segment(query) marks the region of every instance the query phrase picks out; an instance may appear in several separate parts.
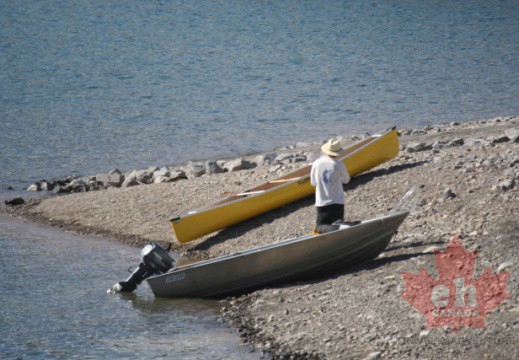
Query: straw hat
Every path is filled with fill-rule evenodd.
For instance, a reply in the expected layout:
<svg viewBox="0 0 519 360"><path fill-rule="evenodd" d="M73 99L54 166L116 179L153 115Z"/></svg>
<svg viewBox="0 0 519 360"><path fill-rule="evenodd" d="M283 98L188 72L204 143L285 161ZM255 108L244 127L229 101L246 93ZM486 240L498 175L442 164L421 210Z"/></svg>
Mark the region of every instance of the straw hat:
<svg viewBox="0 0 519 360"><path fill-rule="evenodd" d="M332 156L339 156L339 153L343 151L343 150L340 143L337 139L333 138L329 140L321 147L321 150L326 154Z"/></svg>

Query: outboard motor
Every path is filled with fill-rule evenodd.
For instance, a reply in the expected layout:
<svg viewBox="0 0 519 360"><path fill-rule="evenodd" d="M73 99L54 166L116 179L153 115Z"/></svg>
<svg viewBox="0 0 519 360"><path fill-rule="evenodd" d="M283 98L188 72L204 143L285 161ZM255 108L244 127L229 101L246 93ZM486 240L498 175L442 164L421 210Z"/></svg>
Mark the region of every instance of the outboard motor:
<svg viewBox="0 0 519 360"><path fill-rule="evenodd" d="M119 282L113 286L107 291L108 293L121 292L131 292L135 290L140 283L150 276L161 274L166 272L174 267L175 261L168 252L171 246L171 244L167 250L152 241L151 243L145 246L141 251L141 261L138 267L130 276L126 281Z"/></svg>

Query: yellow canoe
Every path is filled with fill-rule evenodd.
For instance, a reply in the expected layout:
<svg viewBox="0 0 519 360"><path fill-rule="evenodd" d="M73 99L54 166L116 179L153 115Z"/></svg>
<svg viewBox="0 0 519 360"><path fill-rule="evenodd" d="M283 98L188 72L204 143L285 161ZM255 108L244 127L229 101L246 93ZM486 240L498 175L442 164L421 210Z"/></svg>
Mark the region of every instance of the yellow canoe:
<svg viewBox="0 0 519 360"><path fill-rule="evenodd" d="M314 190L310 183L310 176L311 164L276 179L244 191L239 194L231 196L211 205L170 220L177 240L183 243L188 242L215 231L219 230L313 194ZM346 148L340 158L344 163L351 176L355 176L364 172L395 157L399 150L399 142L397 130L393 128L381 134L371 136Z"/></svg>

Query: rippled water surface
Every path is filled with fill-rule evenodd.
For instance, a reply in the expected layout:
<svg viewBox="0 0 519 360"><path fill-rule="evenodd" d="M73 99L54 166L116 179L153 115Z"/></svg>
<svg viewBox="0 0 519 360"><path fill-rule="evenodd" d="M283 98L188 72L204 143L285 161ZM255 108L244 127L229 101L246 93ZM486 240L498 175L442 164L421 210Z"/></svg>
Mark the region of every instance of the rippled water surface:
<svg viewBox="0 0 519 360"><path fill-rule="evenodd" d="M123 358L149 359L154 358L187 359L256 359L260 356L239 346L239 338L233 330L217 322L216 317L222 304L215 300L156 299L145 283L132 295L107 295L106 290L114 283L127 277L126 269L131 265L137 265L139 260L139 250L97 238L78 236L42 226L37 226L0 216L0 359L45 359L98 358L102 359Z"/></svg>
<svg viewBox="0 0 519 360"><path fill-rule="evenodd" d="M431 123L477 120L518 114L519 72L519 2L502 0L434 1L397 0L393 1L196 1L2 1L0 15L0 184L23 188L32 180L73 174L89 175L107 171L115 167L125 170L153 165L175 164L191 159L227 156L253 151L268 150L273 146L326 138L331 135L380 130L392 125L415 127Z"/></svg>

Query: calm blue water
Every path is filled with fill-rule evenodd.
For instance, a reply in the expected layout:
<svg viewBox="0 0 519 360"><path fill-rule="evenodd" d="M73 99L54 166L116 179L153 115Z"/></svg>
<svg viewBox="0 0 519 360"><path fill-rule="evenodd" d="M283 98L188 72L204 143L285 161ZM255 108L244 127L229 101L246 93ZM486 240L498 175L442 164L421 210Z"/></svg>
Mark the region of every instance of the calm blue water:
<svg viewBox="0 0 519 360"><path fill-rule="evenodd" d="M116 167L122 170L179 163L191 159L233 155L306 140L320 140L332 135L381 130L395 124L401 127L416 127L434 123L477 120L519 114L519 2L492 0L453 1L374 1L358 0L336 1L96 1L0 1L0 184L23 188L35 179L101 173Z"/></svg>
<svg viewBox="0 0 519 360"><path fill-rule="evenodd" d="M127 277L126 268L139 264L139 250L101 239L80 236L13 220L0 215L0 359L7 359L237 359L258 359L260 354L250 353L240 345L239 335L216 321L219 309L223 304L217 301L154 298L150 289L143 283L133 295L107 295L106 290L117 281Z"/></svg>

